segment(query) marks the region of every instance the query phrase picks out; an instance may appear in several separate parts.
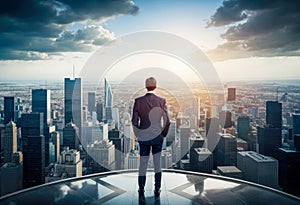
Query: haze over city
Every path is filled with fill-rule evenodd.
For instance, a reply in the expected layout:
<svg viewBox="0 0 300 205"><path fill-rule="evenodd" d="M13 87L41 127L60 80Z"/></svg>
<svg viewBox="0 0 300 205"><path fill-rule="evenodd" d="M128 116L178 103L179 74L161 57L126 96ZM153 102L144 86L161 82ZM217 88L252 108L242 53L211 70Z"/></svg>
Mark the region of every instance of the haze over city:
<svg viewBox="0 0 300 205"><path fill-rule="evenodd" d="M300 204L300 162L300 2L289 0L260 1L248 0L133 0L15 0L2 2L0 10L0 204L210 204L268 204ZM150 135L154 139L147 140Z"/></svg>

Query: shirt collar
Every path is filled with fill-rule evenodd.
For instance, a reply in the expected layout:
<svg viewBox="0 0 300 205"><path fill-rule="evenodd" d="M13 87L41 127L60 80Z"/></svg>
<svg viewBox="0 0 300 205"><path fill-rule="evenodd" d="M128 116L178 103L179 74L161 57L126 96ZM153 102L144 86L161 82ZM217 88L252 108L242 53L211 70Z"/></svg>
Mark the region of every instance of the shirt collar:
<svg viewBox="0 0 300 205"><path fill-rule="evenodd" d="M150 91L147 91L147 94L155 94L154 90Z"/></svg>

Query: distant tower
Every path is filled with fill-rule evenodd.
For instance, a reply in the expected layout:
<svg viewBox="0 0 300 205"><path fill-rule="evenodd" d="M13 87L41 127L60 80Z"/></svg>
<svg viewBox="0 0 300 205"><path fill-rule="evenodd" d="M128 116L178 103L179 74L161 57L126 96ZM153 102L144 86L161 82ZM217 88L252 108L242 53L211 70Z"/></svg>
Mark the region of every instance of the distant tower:
<svg viewBox="0 0 300 205"><path fill-rule="evenodd" d="M36 90L32 90L32 112L43 113L44 115L44 120L43 118L44 125L50 124L50 114L51 110L50 103L50 90L44 89L34 89Z"/></svg>
<svg viewBox="0 0 300 205"><path fill-rule="evenodd" d="M79 145L79 130L77 126L74 123L70 122L63 129L63 146L65 147L69 147L71 149L78 149Z"/></svg>
<svg viewBox="0 0 300 205"><path fill-rule="evenodd" d="M4 97L4 123L5 125L11 121L14 121L14 109L15 111L14 97Z"/></svg>
<svg viewBox="0 0 300 205"><path fill-rule="evenodd" d="M282 128L282 103L280 103L277 101L267 101L266 104L266 124L270 127L278 128Z"/></svg>
<svg viewBox="0 0 300 205"><path fill-rule="evenodd" d="M111 88L106 79L104 79L104 87L105 91L104 95L105 103L105 107L112 107L113 101L113 97L112 93Z"/></svg>
<svg viewBox="0 0 300 205"><path fill-rule="evenodd" d="M95 92L88 92L88 110L91 115L94 110L95 112L95 106L96 102L95 97L96 99Z"/></svg>
<svg viewBox="0 0 300 205"><path fill-rule="evenodd" d="M65 125L71 122L73 122L79 128L79 132L81 130L82 122L82 92L81 79L79 78L72 79L68 78L65 78L64 97L65 121Z"/></svg>
<svg viewBox="0 0 300 205"><path fill-rule="evenodd" d="M3 140L3 144L4 144L3 148L4 158L4 162L10 162L12 161L12 157L13 153L17 152L17 129L16 124L12 121L10 121L6 126L4 132L5 132Z"/></svg>
<svg viewBox="0 0 300 205"><path fill-rule="evenodd" d="M238 138L240 138L244 140L248 141L248 135L250 132L250 120L249 116L239 116L237 120L237 132Z"/></svg>
<svg viewBox="0 0 300 205"><path fill-rule="evenodd" d="M112 111L113 97L112 93L111 88L106 79L104 79L104 97L105 103L104 101L105 113L105 119L108 120L112 120Z"/></svg>
<svg viewBox="0 0 300 205"><path fill-rule="evenodd" d="M103 111L104 113L103 103L97 103L96 108L97 116L97 120L100 122L104 121L103 120Z"/></svg>
<svg viewBox="0 0 300 205"><path fill-rule="evenodd" d="M228 94L227 101L235 101L236 99L236 88L228 88Z"/></svg>

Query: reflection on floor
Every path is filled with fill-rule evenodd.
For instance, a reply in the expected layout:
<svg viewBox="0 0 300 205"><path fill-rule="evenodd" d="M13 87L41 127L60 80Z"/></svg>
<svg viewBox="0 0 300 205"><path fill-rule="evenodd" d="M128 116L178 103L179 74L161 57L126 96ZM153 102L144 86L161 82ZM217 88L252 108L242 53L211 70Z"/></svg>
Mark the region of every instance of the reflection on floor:
<svg viewBox="0 0 300 205"><path fill-rule="evenodd" d="M139 197L138 193L137 176L137 172L130 171L122 172L115 172L68 180L56 183L48 184L10 196L0 198L0 204L15 204L13 205L32 204L89 204L154 204L158 205L163 204L202 204L206 205L223 204L237 205L258 204L268 204L272 201L272 205L281 204L300 204L299 199L283 193L239 181L222 178L218 178L214 176L197 174L186 172L180 172L173 170L163 172L162 191L160 197L154 197L154 172L148 172L144 197Z"/></svg>

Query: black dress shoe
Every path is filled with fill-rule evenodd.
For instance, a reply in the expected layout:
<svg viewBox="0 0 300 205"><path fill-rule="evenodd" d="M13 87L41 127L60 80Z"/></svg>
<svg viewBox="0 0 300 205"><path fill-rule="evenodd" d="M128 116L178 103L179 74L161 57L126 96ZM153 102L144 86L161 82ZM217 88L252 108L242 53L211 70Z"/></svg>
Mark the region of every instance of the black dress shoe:
<svg viewBox="0 0 300 205"><path fill-rule="evenodd" d="M156 189L154 192L155 197L159 197L161 192L161 190L160 189Z"/></svg>

